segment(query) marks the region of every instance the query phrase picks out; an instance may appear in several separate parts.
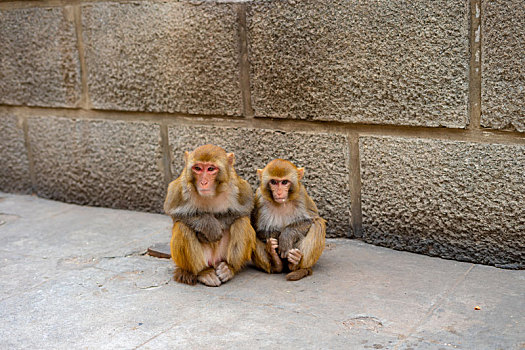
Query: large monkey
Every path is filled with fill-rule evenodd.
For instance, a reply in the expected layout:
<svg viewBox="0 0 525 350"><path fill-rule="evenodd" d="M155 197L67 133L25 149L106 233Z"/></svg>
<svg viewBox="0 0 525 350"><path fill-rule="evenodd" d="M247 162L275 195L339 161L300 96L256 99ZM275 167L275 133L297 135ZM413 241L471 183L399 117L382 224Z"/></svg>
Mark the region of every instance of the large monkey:
<svg viewBox="0 0 525 350"><path fill-rule="evenodd" d="M185 166L180 176L169 185L164 207L165 212L172 217L174 222L171 243L171 255L176 265L174 277L177 282L193 285L198 281L208 286L219 286L229 280L249 261L256 242L256 236L250 222L250 214L253 208L253 194L250 185L236 174L234 167L234 154L225 152L222 148L212 145L197 147L192 153L185 152Z"/></svg>
<svg viewBox="0 0 525 350"><path fill-rule="evenodd" d="M304 174L304 168L298 168L290 162L282 159L275 159L264 168L257 171L260 181L260 185L256 192L255 209L253 219L257 234L257 243L254 261L256 265L268 272L281 272L283 259L287 259L290 272L285 277L289 280L298 280L312 273L312 267L318 260L324 250L326 229L325 220L320 217L316 206L300 181Z"/></svg>

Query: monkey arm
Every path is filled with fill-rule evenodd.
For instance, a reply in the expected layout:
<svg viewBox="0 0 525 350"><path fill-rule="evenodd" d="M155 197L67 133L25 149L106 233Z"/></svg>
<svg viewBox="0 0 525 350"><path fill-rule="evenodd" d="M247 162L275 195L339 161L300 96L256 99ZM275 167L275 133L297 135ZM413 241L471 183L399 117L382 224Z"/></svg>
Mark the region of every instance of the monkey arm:
<svg viewBox="0 0 525 350"><path fill-rule="evenodd" d="M179 215L173 216L173 220L180 221L190 227L196 234L199 241L204 242L215 242L219 240L222 236L223 232L223 228L221 222L215 218L212 214L208 213L200 213L202 214L188 215Z"/></svg>
<svg viewBox="0 0 525 350"><path fill-rule="evenodd" d="M236 207L228 209L227 211L214 214L215 218L221 223L223 228L227 229L238 219L242 217L246 217L250 218L253 206L252 204L247 204L243 205L240 205Z"/></svg>
<svg viewBox="0 0 525 350"><path fill-rule="evenodd" d="M274 238L278 239L281 234L281 232L277 231L257 231L256 234L257 234L257 238L264 242L265 242L270 238Z"/></svg>
<svg viewBox="0 0 525 350"><path fill-rule="evenodd" d="M227 212L215 214L215 217L221 225L222 229L229 229L233 222L239 218L248 215L242 215L244 214L236 211L227 211Z"/></svg>
<svg viewBox="0 0 525 350"><path fill-rule="evenodd" d="M254 197L252 189L248 182L238 177L238 185L239 193L237 197L237 205L235 209L242 215L239 216L250 216L250 215L254 208Z"/></svg>
<svg viewBox="0 0 525 350"><path fill-rule="evenodd" d="M304 194L304 198L306 199L305 203L306 209L308 213L311 217L319 217L318 209L315 203L307 193L303 185L302 189L301 189Z"/></svg>
<svg viewBox="0 0 525 350"><path fill-rule="evenodd" d="M167 194L164 204L164 212L167 214L172 216L174 211L182 204L182 187L180 177L170 183L168 187Z"/></svg>
<svg viewBox="0 0 525 350"><path fill-rule="evenodd" d="M298 241L305 237L309 230L313 222L313 219L303 219L305 220L298 221L287 226L285 228L281 233L279 237L279 250L282 258L286 257L287 252L293 248Z"/></svg>
<svg viewBox="0 0 525 350"><path fill-rule="evenodd" d="M224 230L228 230L233 223L238 219L244 216L248 216L250 213L245 210L230 210L220 213L198 212L186 211L182 209L180 210L176 210L171 212L174 221L180 221L182 222L191 228L196 232L197 236L201 242L214 242L219 240L222 236Z"/></svg>

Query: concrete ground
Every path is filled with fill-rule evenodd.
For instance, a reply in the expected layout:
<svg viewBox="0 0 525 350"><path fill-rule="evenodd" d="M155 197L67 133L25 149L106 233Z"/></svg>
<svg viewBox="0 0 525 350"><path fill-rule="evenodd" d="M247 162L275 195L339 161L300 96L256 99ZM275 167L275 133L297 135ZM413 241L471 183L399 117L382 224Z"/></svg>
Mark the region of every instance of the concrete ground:
<svg viewBox="0 0 525 350"><path fill-rule="evenodd" d="M172 279L173 262L144 254L149 246L169 242L171 221L167 216L119 210L77 206L32 197L0 193L0 349L179 349L231 349L286 348L309 349L525 349L525 271L504 270L492 267L440 259L372 246L358 241L339 239L328 240L326 249L311 276L297 282L287 282L282 274L268 275L249 267L220 288L176 284Z"/></svg>

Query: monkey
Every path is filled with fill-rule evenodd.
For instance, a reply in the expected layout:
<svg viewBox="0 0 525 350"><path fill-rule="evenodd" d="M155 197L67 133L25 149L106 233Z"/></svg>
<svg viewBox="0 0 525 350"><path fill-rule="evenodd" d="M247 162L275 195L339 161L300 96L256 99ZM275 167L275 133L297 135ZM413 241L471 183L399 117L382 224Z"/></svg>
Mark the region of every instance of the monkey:
<svg viewBox="0 0 525 350"><path fill-rule="evenodd" d="M301 181L304 175L304 168L298 168L289 161L281 159L274 159L263 168L257 170L260 183L255 195L255 207L252 217L252 221L256 230L257 239L254 263L259 267L267 272L282 272L282 262L286 259L288 263L288 268L291 272L286 275L287 280L295 281L312 274L312 267L319 259L324 249L326 232L326 221L319 216L317 207L307 192Z"/></svg>
<svg viewBox="0 0 525 350"><path fill-rule="evenodd" d="M176 267L174 271L174 278L177 282L194 285L198 282L211 287L217 287L231 279L250 259L256 243L256 235L249 218L254 205L252 189L248 182L238 176L234 168L235 158L233 153L228 153L220 147L208 144L197 148L190 153L186 151L184 155L185 165L179 177L169 184L163 210L173 218L172 238L170 244L171 255Z"/></svg>

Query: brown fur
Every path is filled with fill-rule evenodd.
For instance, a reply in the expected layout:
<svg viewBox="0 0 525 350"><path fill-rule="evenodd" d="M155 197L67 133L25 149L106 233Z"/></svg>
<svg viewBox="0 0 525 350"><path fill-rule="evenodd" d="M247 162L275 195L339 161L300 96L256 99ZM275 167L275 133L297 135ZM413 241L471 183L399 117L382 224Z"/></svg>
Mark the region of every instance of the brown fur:
<svg viewBox="0 0 525 350"><path fill-rule="evenodd" d="M252 254L252 261L256 267L264 271L265 272L270 273L274 272L272 269L272 265L269 253L265 250L266 244L257 238L256 242L256 246Z"/></svg>
<svg viewBox="0 0 525 350"><path fill-rule="evenodd" d="M255 248L252 255L252 261L256 267L268 273L280 273L283 269L283 265L281 260L278 255L275 251L271 252L271 245L268 241L265 245L261 240L257 239Z"/></svg>
<svg viewBox="0 0 525 350"><path fill-rule="evenodd" d="M296 281L301 279L307 276L312 275L312 269L310 268L302 268L291 272L286 275L286 279L290 281Z"/></svg>
<svg viewBox="0 0 525 350"><path fill-rule="evenodd" d="M195 285L197 282L197 276L193 274L188 271L182 270L181 268L177 267L174 271L174 280L180 283L182 283L190 285Z"/></svg>
<svg viewBox="0 0 525 350"><path fill-rule="evenodd" d="M315 218L313 223L305 238L300 241L298 245L298 249L302 252L303 256L299 264L299 268L309 268L313 267L320 257L324 249L325 245L326 221L319 217Z"/></svg>
<svg viewBox="0 0 525 350"><path fill-rule="evenodd" d="M164 205L165 212L172 216L174 222L170 246L172 258L177 267L175 271L175 279L180 283L195 284L198 278L205 270L208 274L211 268L215 269L222 262L226 262L230 270L235 274L250 260L252 252L255 248L255 232L250 222L249 216L253 206L253 195L250 185L238 176L233 168L235 155L226 153L222 148L211 145L206 145L198 148L193 152L185 154L186 165L179 177L170 183ZM217 190L214 196L208 197L201 197L195 187L194 180L191 169L195 162L209 162L214 164L220 169L217 178ZM199 231L200 237L192 227L203 228L209 227L219 227L217 238L213 237L206 232ZM200 220L212 220L204 222L204 226ZM212 238L205 242L206 238Z"/></svg>
<svg viewBox="0 0 525 350"><path fill-rule="evenodd" d="M320 257L324 249L326 230L325 220L320 217L315 204L300 181L304 174L304 168L298 168L291 162L280 159L274 159L263 169L258 170L260 184L256 192L255 207L252 219L257 232L257 248L254 253L254 263L261 269L270 273L276 271L269 252L265 248L264 241L271 237L278 237L285 229L290 237L299 238L293 246L301 252L302 258L296 266L297 270L287 275L287 280L297 280L312 274L312 268ZM270 179L281 180L286 179L292 183L287 201L285 205L275 202L268 185Z"/></svg>
<svg viewBox="0 0 525 350"><path fill-rule="evenodd" d="M234 273L240 270L251 258L252 253L255 248L255 231L251 225L249 217L242 217L232 224L230 231L231 237L230 241L232 242L228 247L226 261L233 270Z"/></svg>
<svg viewBox="0 0 525 350"><path fill-rule="evenodd" d="M272 179L282 180L286 179L292 182L292 186L289 193L289 200L292 201L298 197L302 185L300 181L304 173L304 168L298 168L292 163L286 160L280 159L276 159L267 164L267 166L263 169L258 169L257 171L260 181L260 192L263 197L270 202L273 201L273 197L269 189L268 182Z"/></svg>

